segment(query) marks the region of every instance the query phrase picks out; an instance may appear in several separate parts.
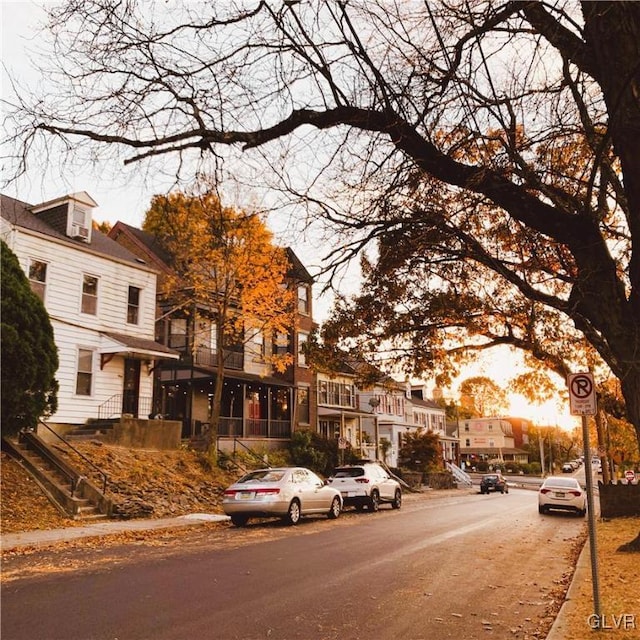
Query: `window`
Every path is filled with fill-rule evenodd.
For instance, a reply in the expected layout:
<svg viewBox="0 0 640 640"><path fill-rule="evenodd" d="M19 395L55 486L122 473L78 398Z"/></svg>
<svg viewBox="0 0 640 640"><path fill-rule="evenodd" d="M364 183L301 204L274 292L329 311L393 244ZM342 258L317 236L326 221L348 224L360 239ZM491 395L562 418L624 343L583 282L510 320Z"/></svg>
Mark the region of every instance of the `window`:
<svg viewBox="0 0 640 640"><path fill-rule="evenodd" d="M169 344L168 346L175 349L185 349L187 345L187 323L186 319L180 318L175 319L171 319L170 323Z"/></svg>
<svg viewBox="0 0 640 640"><path fill-rule="evenodd" d="M309 286L302 284L297 287L298 308L298 312L302 314L309 315L310 313L310 305Z"/></svg>
<svg viewBox="0 0 640 640"><path fill-rule="evenodd" d="M97 311L98 289L98 278L85 274L83 277L81 309L82 313L96 315Z"/></svg>
<svg viewBox="0 0 640 640"><path fill-rule="evenodd" d="M32 291L44 302L45 300L46 281L47 269L47 263L33 259L31 259L29 265L28 277Z"/></svg>
<svg viewBox="0 0 640 640"><path fill-rule="evenodd" d="M298 400L298 422L302 424L310 424L309 397L310 391L308 387L300 387L297 394Z"/></svg>
<svg viewBox="0 0 640 640"><path fill-rule="evenodd" d="M466 447L470 447L471 446L471 442L469 438L465 439L465 445Z"/></svg>
<svg viewBox="0 0 640 640"><path fill-rule="evenodd" d="M254 335L253 339L255 346L255 355L258 360L264 360L266 356L266 344L265 337L263 331L257 330Z"/></svg>
<svg viewBox="0 0 640 640"><path fill-rule="evenodd" d="M80 349L78 351L78 359L76 383L76 395L90 396L92 387L93 361L93 354L92 350Z"/></svg>
<svg viewBox="0 0 640 640"><path fill-rule="evenodd" d="M129 286L128 293L127 319L127 323L132 324L139 324L139 313L140 293L141 289L134 286Z"/></svg>
<svg viewBox="0 0 640 640"><path fill-rule="evenodd" d="M281 356L285 355L289 353L289 338L288 334L284 333L277 333L274 338L273 345L273 355L277 356Z"/></svg>
<svg viewBox="0 0 640 640"><path fill-rule="evenodd" d="M302 367L307 367L306 356L306 347L308 340L308 334L302 332L298 334L298 365Z"/></svg>

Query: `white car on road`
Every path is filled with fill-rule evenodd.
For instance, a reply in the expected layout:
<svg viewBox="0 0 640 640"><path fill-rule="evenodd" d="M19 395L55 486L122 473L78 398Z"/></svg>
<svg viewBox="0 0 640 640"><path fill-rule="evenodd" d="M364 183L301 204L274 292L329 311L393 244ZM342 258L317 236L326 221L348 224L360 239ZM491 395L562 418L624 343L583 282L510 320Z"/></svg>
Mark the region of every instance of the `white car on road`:
<svg viewBox="0 0 640 640"><path fill-rule="evenodd" d="M545 479L538 493L539 513L544 514L553 509L572 511L581 516L585 516L587 507L586 493L580 485L578 481L575 477L566 477L551 476Z"/></svg>

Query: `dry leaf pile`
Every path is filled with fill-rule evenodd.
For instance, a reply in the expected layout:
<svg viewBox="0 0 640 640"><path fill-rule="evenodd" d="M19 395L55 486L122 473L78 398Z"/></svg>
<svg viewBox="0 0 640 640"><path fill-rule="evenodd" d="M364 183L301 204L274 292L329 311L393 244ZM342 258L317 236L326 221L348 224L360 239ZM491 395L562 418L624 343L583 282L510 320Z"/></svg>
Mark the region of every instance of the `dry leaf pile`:
<svg viewBox="0 0 640 640"><path fill-rule="evenodd" d="M196 513L221 513L220 504L223 490L238 476L219 469L210 469L199 454L189 450L167 451L143 451L105 445L96 441L73 445L108 475L107 493L116 503L116 513L127 518L148 517L161 518ZM1 492L0 513L2 534L34 530L59 528L83 524L64 516L51 504L35 481L17 462L3 453L1 461ZM87 467L85 474L100 486L101 479Z"/></svg>

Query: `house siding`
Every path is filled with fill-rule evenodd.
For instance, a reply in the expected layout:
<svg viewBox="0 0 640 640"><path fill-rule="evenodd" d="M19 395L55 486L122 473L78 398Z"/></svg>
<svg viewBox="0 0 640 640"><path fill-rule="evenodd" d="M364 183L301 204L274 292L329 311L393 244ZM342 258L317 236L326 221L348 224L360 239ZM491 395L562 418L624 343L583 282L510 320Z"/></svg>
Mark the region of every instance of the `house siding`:
<svg viewBox="0 0 640 640"><path fill-rule="evenodd" d="M100 405L110 398L123 393L124 356L114 356L102 369L99 350L105 339L100 332L112 332L150 340L154 340L156 273L147 267L123 260L95 252L89 244L70 240L66 241L11 224L1 217L0 231L3 238L16 255L23 270L28 275L30 259L35 259L47 263L46 284L44 302L52 324L59 358L59 368L55 376L59 383L58 411L48 419L51 423L80 424L97 417ZM93 362L91 396L76 395L77 356L79 347L93 351ZM82 283L84 273L98 277L98 302L96 315L81 313ZM138 324L127 324L128 289L130 285L140 288ZM152 396L153 380L142 364L139 383L139 397Z"/></svg>

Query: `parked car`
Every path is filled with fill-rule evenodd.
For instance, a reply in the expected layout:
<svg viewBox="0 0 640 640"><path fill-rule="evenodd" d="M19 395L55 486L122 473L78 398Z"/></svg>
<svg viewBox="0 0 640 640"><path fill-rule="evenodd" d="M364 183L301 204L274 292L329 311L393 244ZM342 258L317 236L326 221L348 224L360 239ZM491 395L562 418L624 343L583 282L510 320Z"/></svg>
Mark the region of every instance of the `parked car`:
<svg viewBox="0 0 640 640"><path fill-rule="evenodd" d="M562 465L562 472L565 473L571 473L575 470L572 464L568 462L567 462Z"/></svg>
<svg viewBox="0 0 640 640"><path fill-rule="evenodd" d="M389 475L389 474L379 463L368 462L362 464L343 466L336 468L333 474L329 479L328 485L340 491L345 506L353 506L358 510L362 510L366 507L373 512L378 511L380 503L389 503L395 509L400 509L402 502L402 491L400 483Z"/></svg>
<svg viewBox="0 0 640 640"><path fill-rule="evenodd" d="M340 492L334 488L329 486L317 475L308 469L299 467L283 467L256 470L245 475L225 490L222 505L224 512L229 515L234 526L244 526L251 517L280 517L293 526L297 524L302 516L313 514L326 514L329 519L339 518L343 504Z"/></svg>
<svg viewBox="0 0 640 640"><path fill-rule="evenodd" d="M508 493L508 485L506 480L501 473L491 473L483 475L480 484L480 494L487 494L491 491L503 493Z"/></svg>
<svg viewBox="0 0 640 640"><path fill-rule="evenodd" d="M538 492L539 513L543 514L552 509L574 511L583 517L586 513L586 493L580 485L577 479L573 477L569 478L565 477L551 476L545 479Z"/></svg>

